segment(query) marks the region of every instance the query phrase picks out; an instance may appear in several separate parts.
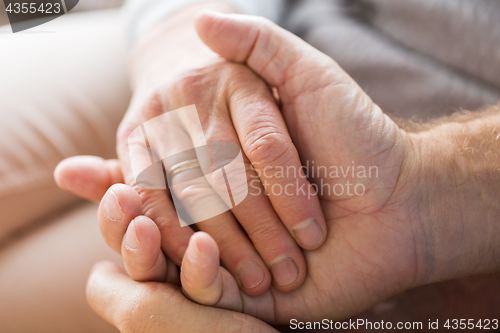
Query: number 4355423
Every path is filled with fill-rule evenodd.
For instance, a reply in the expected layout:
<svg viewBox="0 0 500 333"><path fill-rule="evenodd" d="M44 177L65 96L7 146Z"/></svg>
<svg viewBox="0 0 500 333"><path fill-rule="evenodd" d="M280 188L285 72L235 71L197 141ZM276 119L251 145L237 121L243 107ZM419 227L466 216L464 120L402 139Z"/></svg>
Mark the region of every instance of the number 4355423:
<svg viewBox="0 0 500 333"><path fill-rule="evenodd" d="M29 3L9 3L5 11L9 13L19 14L21 13L26 14L30 13L33 14L37 13L50 14L57 14L61 13L62 8L60 3Z"/></svg>
<svg viewBox="0 0 500 333"><path fill-rule="evenodd" d="M468 319L449 319L445 322L444 327L448 329L480 329L487 330L491 329L495 330L499 328L499 324L498 319L491 319L493 320L487 319L480 320Z"/></svg>

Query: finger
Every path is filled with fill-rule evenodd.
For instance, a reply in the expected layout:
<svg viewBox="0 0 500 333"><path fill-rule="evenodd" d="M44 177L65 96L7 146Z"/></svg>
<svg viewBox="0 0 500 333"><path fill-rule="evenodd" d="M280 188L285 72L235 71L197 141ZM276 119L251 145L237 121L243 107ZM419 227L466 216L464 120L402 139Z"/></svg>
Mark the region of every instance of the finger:
<svg viewBox="0 0 500 333"><path fill-rule="evenodd" d="M171 259L176 265L180 266L186 248L193 233L192 229L188 227L181 227L180 221L173 204L165 190L151 190L134 187L141 197L143 208L143 214L153 220L157 225L161 234L161 239L162 249L167 257Z"/></svg>
<svg viewBox="0 0 500 333"><path fill-rule="evenodd" d="M184 291L195 301L205 305L213 305L218 302L222 294L222 278L220 270L219 257L219 251L214 240L203 232L197 232L191 238L187 249L185 253L181 268L181 281Z"/></svg>
<svg viewBox="0 0 500 333"><path fill-rule="evenodd" d="M229 60L245 63L272 86L277 88L283 107L283 114L288 128L301 157L309 162L310 180L315 184L320 196L334 193L337 200L351 199L353 195L349 188L351 184L360 185L370 191L384 191L388 184L379 180L355 177L354 172L350 176L347 172L341 177L330 172L332 165L332 155L322 154L326 143L331 143L337 152L334 157L335 167L347 168L356 162L366 168L373 164L373 156L378 156L381 161L385 159L378 153L385 151L390 152L400 138L398 128L343 69L332 59L294 35L266 19L242 15L227 15L211 12L203 12L196 22L197 31L202 40L213 50ZM385 202L385 198L371 202L364 197L356 195L365 211L375 209ZM372 140L375 132L386 138L381 142ZM306 227L307 222L300 226Z"/></svg>
<svg viewBox="0 0 500 333"><path fill-rule="evenodd" d="M221 250L221 257L226 267L236 278L241 287L247 294L255 296L265 292L267 283L267 268L261 284L253 285L261 280L259 273L260 260L249 260L254 246L268 267L273 271L274 284L280 291L292 291L301 285L306 275L306 267L302 252L284 226L265 194L260 183L241 150L238 137L228 111L225 95L214 104L199 103L188 112L180 114L180 119L195 147L206 147L205 151L197 148L191 157L184 156L184 160L196 158L201 167L184 171L172 177L173 190L187 208L191 216L199 216L200 212L205 213L222 206L221 212L231 209L238 222L245 230L252 243L248 242L232 215L228 213L220 213L216 218L194 219L197 221L206 220L197 226L213 236ZM272 99L266 85L245 67L236 64L228 73L240 72L247 74L236 77L226 77L223 70L219 75L223 82L230 82L231 86L241 79L259 99ZM181 100L178 104L187 104L189 100L196 99L188 89L179 96L187 96L188 100ZM257 184L249 183L247 175L257 178ZM252 190L257 186L258 193L249 190L251 184ZM220 91L227 91L229 87L220 87ZM167 171L172 167L166 165Z"/></svg>
<svg viewBox="0 0 500 333"><path fill-rule="evenodd" d="M198 33L203 42L215 52L229 60L237 62L245 63L271 85L277 87L283 104L287 104L289 99L300 95L303 89L311 89L315 85L324 87L325 72L331 79L332 68L341 69L334 61L298 37L264 18L252 16L232 14L226 14L205 10L199 15L195 24ZM338 81L353 81L344 71L340 70L334 73ZM282 89L286 84L288 89ZM312 69L307 71L303 69Z"/></svg>
<svg viewBox="0 0 500 333"><path fill-rule="evenodd" d="M167 281L174 284L179 284L179 275L176 266L169 260L168 262L161 250L161 237L160 232L156 224L150 219L144 216L137 216L129 225L123 239L121 252L126 270L130 277L137 281L154 281L163 282Z"/></svg>
<svg viewBox="0 0 500 333"><path fill-rule="evenodd" d="M271 275L265 264L238 223L229 211L220 215L197 224L199 229L210 234L217 243L221 251L221 259L227 269L236 279L241 288L245 293L255 296L260 295L268 290L272 280Z"/></svg>
<svg viewBox="0 0 500 333"><path fill-rule="evenodd" d="M120 184L114 186L106 192L98 211L98 219L101 231L108 245L120 253L120 244L129 223L132 219L141 213L141 203L138 194L128 186ZM66 179L73 180L71 189L79 189L81 194L84 191L96 199L104 196L100 192L105 183L113 184L114 180L123 181L117 160L106 161L100 158L91 156L77 156L63 161L56 170L55 176L62 184L66 184ZM173 284L179 280L175 265L170 262L171 271L168 275L167 264L164 256L159 247L155 248L155 238L159 241L159 237L147 229L144 234L140 234L148 224L139 219L138 227L139 235L146 238L146 248L142 247L140 252L128 250L125 254L124 261L131 277L137 280L157 280L164 281L168 277ZM147 268L151 256L155 257L155 264ZM94 183L93 187L86 186L84 181ZM136 255L129 255L132 251Z"/></svg>
<svg viewBox="0 0 500 333"><path fill-rule="evenodd" d="M123 184L115 184L105 194L98 209L98 223L103 237L109 246L123 256L125 267L132 278L139 281L165 281L175 284L179 284L179 277L177 267L174 263L167 259L161 251L161 238L157 225L149 218L142 216L142 204L139 194L132 188ZM142 246L135 244L125 247L127 239L131 245L133 240L137 240Z"/></svg>
<svg viewBox="0 0 500 333"><path fill-rule="evenodd" d="M231 274L224 268L219 266L218 259L218 251L216 242L207 233L201 232L197 232L191 239L182 264L181 273L182 288L185 295L195 301L201 304L236 311L241 311L268 322L276 322L275 311L276 297L284 297L287 295L274 290L269 290L264 294L256 297L247 295L239 290L236 282Z"/></svg>
<svg viewBox="0 0 500 333"><path fill-rule="evenodd" d="M126 231L131 221L138 216L142 214L142 206L140 196L130 187L123 184L115 184L107 191L100 203L97 214L99 227L102 235L107 244L114 250L121 254L121 244Z"/></svg>
<svg viewBox="0 0 500 333"><path fill-rule="evenodd" d="M94 201L99 201L103 196L111 185L123 182L123 177L117 160L105 160L99 157L93 156L74 156L61 161L56 168L54 172L54 178L58 186L62 189L73 193L83 198Z"/></svg>
<svg viewBox="0 0 500 333"><path fill-rule="evenodd" d="M200 304L219 307L237 311L242 311L242 303L240 295L240 291L233 277L223 268L219 264L219 251L216 242L207 234L203 232L197 232L192 236L188 247L185 254L181 269L181 279L183 292L189 297Z"/></svg>
<svg viewBox="0 0 500 333"><path fill-rule="evenodd" d="M180 208L188 214L191 219L190 223L198 222L198 228L211 234L219 245L221 249L221 259L229 271L236 276L241 287L244 291L252 295L260 295L269 288L271 281L271 276L266 266L229 210L228 206L214 190L206 180L201 169L203 158L196 153L202 150L209 151L195 107L192 105L157 116L143 124L144 134L147 139L148 146L153 156L164 157L162 161L169 179L168 183L173 195L176 208ZM187 116L186 129L180 125L180 120ZM179 169L177 165L188 162L188 167ZM195 141L196 149L193 144L193 137L200 141ZM210 165L210 158L205 158ZM186 130L190 133L191 137L187 135ZM136 140L129 140L129 144ZM195 165L190 161L196 161ZM206 169L212 169L209 165ZM207 157L208 153L202 154Z"/></svg>
<svg viewBox="0 0 500 333"><path fill-rule="evenodd" d="M163 110L157 96L153 96L145 105L142 112L147 115L139 120L144 121L144 125L131 124L124 120L124 125L119 128L117 145L125 182L136 190L140 197L142 202L143 214L153 220L159 227L161 233L162 251L180 267L183 255L193 231L189 228L183 228L169 195L164 176L164 172L161 163L161 159L155 161L152 157L154 152L149 146L150 143L143 130L146 125L147 120L163 114Z"/></svg>
<svg viewBox="0 0 500 333"><path fill-rule="evenodd" d="M301 247L307 250L313 250L319 247L324 242L326 233L326 225L319 201L314 189L305 176L297 150L293 143L281 114L267 86L256 83L254 87L259 87L260 91L249 91L250 82L234 82L229 92L229 106L236 131L246 155L251 162L264 186L274 209L287 229Z"/></svg>
<svg viewBox="0 0 500 333"><path fill-rule="evenodd" d="M221 259L225 266L236 278L243 291L250 295L259 295L263 293L269 288L271 281L271 276L265 264L230 211L226 211L209 218L212 214L203 216L215 206L225 206L204 177L199 167L183 171L173 176L171 181L177 198L181 201L186 211L197 223L198 229L207 232L215 239L221 250Z"/></svg>
<svg viewBox="0 0 500 333"><path fill-rule="evenodd" d="M325 241L326 225L315 191L304 175L296 147L293 144L284 121L271 95L264 102L255 100L255 94L249 94L244 86L230 95L229 103L235 126L246 154L257 170L276 211L290 232L304 249L312 250L317 248ZM223 15L213 12L205 12L198 18L196 25L198 33L203 41L216 52L230 60L246 63L272 85L279 88L283 85L285 72L299 60L311 58L310 54L302 58L304 52L320 53L292 34L263 19L238 15ZM320 66L321 61L313 57L315 69ZM287 96L290 89L281 89L279 94ZM328 57L324 57L329 65ZM253 112L249 112L250 105Z"/></svg>
<svg viewBox="0 0 500 333"><path fill-rule="evenodd" d="M273 278L273 283L279 291L290 291L300 287L306 275L306 265L302 253L283 225L265 194L259 179L251 178L249 186L245 180L244 185L252 188L246 198L231 210L233 214L225 213L211 219L198 223L198 227L212 235L221 249L223 261L226 267L236 278L247 294L255 296L263 293L268 288L259 287L259 293L247 290L258 280L258 270L255 264L261 261L247 261L239 254L254 252L249 250L255 248L271 271ZM211 184L220 191L217 187L217 177L222 178L219 169L208 178ZM237 222L244 228L252 243L250 243L242 231ZM258 177L249 169L250 177ZM233 175L230 171L226 175L229 180ZM232 186L232 195L236 192ZM265 278L267 278L267 270L265 270ZM257 180L257 184L252 183ZM219 124L224 125L223 121Z"/></svg>

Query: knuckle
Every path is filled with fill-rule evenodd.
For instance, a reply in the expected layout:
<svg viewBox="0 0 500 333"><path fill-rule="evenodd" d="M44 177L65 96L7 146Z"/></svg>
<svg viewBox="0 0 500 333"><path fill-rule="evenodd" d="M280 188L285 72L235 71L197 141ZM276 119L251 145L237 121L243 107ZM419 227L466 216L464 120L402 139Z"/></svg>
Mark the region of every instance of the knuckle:
<svg viewBox="0 0 500 333"><path fill-rule="evenodd" d="M147 97L145 99L139 106L135 105L131 105L128 111L130 115L127 114L124 119L120 124L117 130L117 142L127 142L131 133L139 127L141 123L136 121L139 120L144 122L154 118L163 114L164 113L164 109L161 97L159 92L153 92Z"/></svg>
<svg viewBox="0 0 500 333"><path fill-rule="evenodd" d="M173 81L176 82L172 85L170 87L175 96L179 98L190 100L198 100L200 96L200 92L205 90L209 87L213 85L215 77L211 75L208 68L196 68L182 73Z"/></svg>
<svg viewBox="0 0 500 333"><path fill-rule="evenodd" d="M182 206L186 211L191 219L195 223L207 220L215 217L229 210L231 206L230 199L226 196L221 196L215 192L213 188L208 183L204 177L203 177L187 184L182 184L182 187L174 189L177 198Z"/></svg>
<svg viewBox="0 0 500 333"><path fill-rule="evenodd" d="M124 119L120 124L117 130L116 138L118 143L125 142L129 141L129 136L134 130L137 126L137 124L133 124L132 122L127 121Z"/></svg>
<svg viewBox="0 0 500 333"><path fill-rule="evenodd" d="M159 92L154 92L146 98L141 108L141 115L145 120L149 120L161 115L165 112L164 110L164 106Z"/></svg>
<svg viewBox="0 0 500 333"><path fill-rule="evenodd" d="M217 243L220 249L221 256L225 256L230 255L233 253L238 253L242 251L233 251L236 249L241 249L244 243L241 242L241 237L237 237L236 232L238 233L238 236L242 236L241 231L233 228L222 228L219 226L214 226L213 231L210 232L211 235Z"/></svg>
<svg viewBox="0 0 500 333"><path fill-rule="evenodd" d="M261 127L250 132L245 139L244 144L245 152L250 161L270 165L283 164L289 161L292 155L293 144L289 138L285 135L276 130L273 126L264 126L266 127Z"/></svg>
<svg viewBox="0 0 500 333"><path fill-rule="evenodd" d="M157 225L160 230L163 230L174 225L177 225L177 220L172 219L173 214L166 207L166 205L170 199L166 196L165 190L157 190L145 189L135 184L134 188L139 195L141 199L142 205L142 214L148 217L154 221Z"/></svg>
<svg viewBox="0 0 500 333"><path fill-rule="evenodd" d="M135 183L132 187L137 193L141 199L143 212L145 213L151 210L156 211L156 207L160 206L167 199L163 190L150 189L142 187Z"/></svg>
<svg viewBox="0 0 500 333"><path fill-rule="evenodd" d="M249 75L257 76L245 66L226 61L222 61L205 67L196 68L182 72L173 80L173 84L168 87L172 93L172 97L182 101L198 101L202 100L208 96L212 98L218 98L224 96L228 89L234 85L240 86L249 81Z"/></svg>
<svg viewBox="0 0 500 333"><path fill-rule="evenodd" d="M262 221L246 227L248 233L253 242L261 242L264 244L279 244L279 240L283 237L283 232L277 226L274 221L269 221L265 220L267 221Z"/></svg>
<svg viewBox="0 0 500 333"><path fill-rule="evenodd" d="M267 31L275 26L275 23L269 19L265 17L261 16L257 16L253 18L255 21L256 25L260 26L263 31Z"/></svg>
<svg viewBox="0 0 500 333"><path fill-rule="evenodd" d="M248 162L244 162L245 164L241 167L238 165L229 165L224 168L224 174L221 168L214 171L206 176L208 181L214 190L218 193L226 193L228 185L230 186L231 194L234 197L240 197L248 192L248 187L251 181L249 177L252 171Z"/></svg>
<svg viewBox="0 0 500 333"><path fill-rule="evenodd" d="M211 203L215 194L215 193L211 187L205 180L201 178L194 181L192 181L187 185L179 189L176 188L175 193L184 206L194 209L203 209L203 207Z"/></svg>

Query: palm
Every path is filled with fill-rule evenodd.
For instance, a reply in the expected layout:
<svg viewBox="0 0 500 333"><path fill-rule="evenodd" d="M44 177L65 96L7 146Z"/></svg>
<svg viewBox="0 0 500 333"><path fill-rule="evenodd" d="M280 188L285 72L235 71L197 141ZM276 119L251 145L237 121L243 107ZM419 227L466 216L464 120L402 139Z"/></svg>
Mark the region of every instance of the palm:
<svg viewBox="0 0 500 333"><path fill-rule="evenodd" d="M310 86L298 85L298 91L313 91L309 94L301 93L298 98L288 99L283 94L283 113L292 137L299 151L303 164L310 166L309 175L315 167L314 176L309 179L325 190L319 194L329 231L325 244L318 250L306 253L308 276L303 286L295 293L281 293L272 289L273 296L250 300L245 306L246 312L256 315L263 313L267 316L271 312L261 312L262 303L273 302L276 318L262 318L284 322L299 315L305 318L323 318L335 314L335 318L345 318L411 286L416 273L415 248L411 219L413 209L407 204L410 193L405 187L408 177L408 171L404 163L405 149L403 133L352 81L339 85L316 86L329 80L319 78ZM337 169L340 178L329 177L319 166L325 166L332 176ZM359 184L358 193L364 188L364 195L357 195L353 192L354 184ZM343 94L349 90L355 90L357 94ZM351 195L346 194L349 180ZM289 96L292 89L284 86ZM353 167L357 170L352 178ZM296 84L292 79L289 86ZM372 175L368 176L370 166ZM366 177L361 173L364 168Z"/></svg>

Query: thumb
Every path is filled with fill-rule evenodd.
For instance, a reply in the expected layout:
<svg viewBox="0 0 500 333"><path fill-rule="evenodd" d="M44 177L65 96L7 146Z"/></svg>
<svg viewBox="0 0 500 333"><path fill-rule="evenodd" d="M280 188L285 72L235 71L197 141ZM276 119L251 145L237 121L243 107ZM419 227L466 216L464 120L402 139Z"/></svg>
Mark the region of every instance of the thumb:
<svg viewBox="0 0 500 333"><path fill-rule="evenodd" d="M106 192L112 185L123 182L123 177L118 160L105 160L96 156L74 156L61 161L56 168L54 172L54 178L58 186L62 189L73 193L83 198L94 201L100 201Z"/></svg>
<svg viewBox="0 0 500 333"><path fill-rule="evenodd" d="M181 273L181 282L184 294L193 300L201 304L237 311L242 311L242 302L238 285L230 273L219 265L219 251L216 243L211 236L204 232L196 232L191 238L182 262Z"/></svg>
<svg viewBox="0 0 500 333"><path fill-rule="evenodd" d="M236 14L224 14L204 9L197 17L195 26L199 36L206 45L223 57L234 62L245 63L271 85L280 88L287 84L287 89L280 90L280 97L285 93L290 96L295 92L300 92L310 80L316 85L320 84L325 86L335 82L340 83L355 83L352 79L345 73L335 61L298 37L266 19L261 17Z"/></svg>

